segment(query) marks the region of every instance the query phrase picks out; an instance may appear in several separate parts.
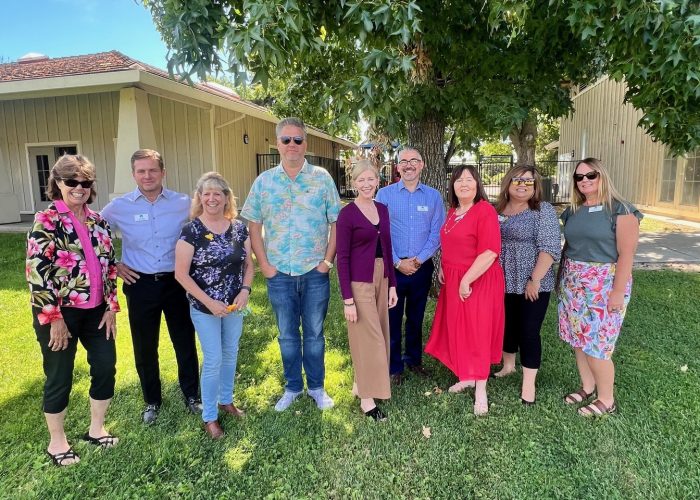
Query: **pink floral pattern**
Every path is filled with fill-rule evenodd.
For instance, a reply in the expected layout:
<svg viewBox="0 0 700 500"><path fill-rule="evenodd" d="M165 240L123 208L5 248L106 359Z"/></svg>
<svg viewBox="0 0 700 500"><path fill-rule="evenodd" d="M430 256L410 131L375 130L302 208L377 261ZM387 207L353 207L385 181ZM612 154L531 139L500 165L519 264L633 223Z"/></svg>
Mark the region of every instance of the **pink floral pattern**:
<svg viewBox="0 0 700 500"><path fill-rule="evenodd" d="M598 359L610 359L620 332L630 298L632 281L631 276L626 286L623 311L611 313L607 311L607 300L613 286L616 264L583 262L565 259L564 269L558 303L559 333L561 338L575 348L580 348L585 354Z"/></svg>
<svg viewBox="0 0 700 500"><path fill-rule="evenodd" d="M25 271L31 294L31 305L40 309L38 316L40 324L47 324L54 320L62 318L61 307L80 305L89 301L90 283L84 252L77 234L69 217L58 212L55 205L51 204L49 208L36 214L34 223L27 237L27 255ZM87 217L86 222L92 245L90 251L94 251L101 265L104 299L109 309L116 312L120 310L117 298L116 280L117 274L112 236L108 223L97 213L86 209Z"/></svg>

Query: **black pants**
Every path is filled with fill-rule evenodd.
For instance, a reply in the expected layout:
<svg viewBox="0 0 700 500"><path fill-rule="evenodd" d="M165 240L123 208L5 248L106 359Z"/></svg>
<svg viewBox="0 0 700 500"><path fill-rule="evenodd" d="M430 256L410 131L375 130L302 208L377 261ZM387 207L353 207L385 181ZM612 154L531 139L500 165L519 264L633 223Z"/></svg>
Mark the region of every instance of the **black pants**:
<svg viewBox="0 0 700 500"><path fill-rule="evenodd" d="M389 309L390 335L390 374L398 374L404 372L404 363L413 366L421 365L423 348L422 339L423 322L427 299L430 290L434 268L432 259L428 259L421 266L417 272L410 276L408 276L396 270L398 302L394 308ZM402 332L404 313L406 317L405 326L405 347L404 353L402 357Z"/></svg>
<svg viewBox="0 0 700 500"><path fill-rule="evenodd" d="M550 299L550 292L540 292L538 299L534 302L525 299L524 294L505 294L505 330L503 351L507 353L516 353L520 350L520 358L522 366L526 368L539 369L541 362L541 341L540 332Z"/></svg>
<svg viewBox="0 0 700 500"><path fill-rule="evenodd" d="M177 360L179 384L185 398L198 397L199 391L199 370L194 328L189 313L189 305L184 290L174 277L174 273L144 274L139 272L140 278L130 285L124 282L123 289L127 302L136 369L140 379L145 403L158 405L162 404L162 397L158 353L161 313L165 315L166 322Z"/></svg>
<svg viewBox="0 0 700 500"><path fill-rule="evenodd" d="M114 338L107 340L105 327L97 329L106 308L105 303L90 309L82 309L67 307L61 309L63 317L71 336L66 350L52 351L48 345L50 338L50 324L40 325L38 319L39 308L33 308L33 325L42 354L44 371L46 378L44 386L43 412L53 414L60 413L67 408L72 387L74 363L79 340L87 352L87 360L90 367L91 382L89 392L90 397L95 400L107 400L112 398L114 394L116 367L116 350Z"/></svg>

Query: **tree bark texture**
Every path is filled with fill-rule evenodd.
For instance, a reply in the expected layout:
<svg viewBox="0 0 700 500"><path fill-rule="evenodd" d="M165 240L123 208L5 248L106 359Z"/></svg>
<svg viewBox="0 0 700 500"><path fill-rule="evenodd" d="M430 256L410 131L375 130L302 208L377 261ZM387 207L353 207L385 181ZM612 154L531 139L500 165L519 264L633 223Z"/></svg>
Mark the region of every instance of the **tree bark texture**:
<svg viewBox="0 0 700 500"><path fill-rule="evenodd" d="M417 147L423 154L423 159L425 163L421 178L422 182L436 189L444 194L446 190L447 183L444 146L445 142L446 123L441 117L434 115L427 115L420 119L409 123L407 132L408 132L409 145Z"/></svg>
<svg viewBox="0 0 700 500"><path fill-rule="evenodd" d="M416 147L422 151L425 164L421 177L422 182L436 189L443 194L443 200L447 199L447 191L448 181L446 169L445 150L445 143L446 123L440 116L428 115L408 124L408 133L409 145ZM440 287L437 277L440 263L440 249L433 257L435 271L432 278L431 297L437 297Z"/></svg>
<svg viewBox="0 0 700 500"><path fill-rule="evenodd" d="M529 116L520 127L516 127L510 132L509 137L517 155L516 166L535 165L535 150L537 134L537 125L536 120Z"/></svg>

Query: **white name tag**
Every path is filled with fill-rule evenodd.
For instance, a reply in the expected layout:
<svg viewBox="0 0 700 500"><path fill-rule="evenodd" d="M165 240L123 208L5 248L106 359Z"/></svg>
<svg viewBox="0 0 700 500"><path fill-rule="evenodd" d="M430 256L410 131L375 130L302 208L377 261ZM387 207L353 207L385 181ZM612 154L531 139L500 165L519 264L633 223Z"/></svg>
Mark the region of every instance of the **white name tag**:
<svg viewBox="0 0 700 500"><path fill-rule="evenodd" d="M429 211L429 207L427 206L417 206L417 211L422 212L427 212Z"/></svg>
<svg viewBox="0 0 700 500"><path fill-rule="evenodd" d="M603 207L602 205L597 205L599 206L595 206L589 207L589 213L602 211Z"/></svg>
<svg viewBox="0 0 700 500"><path fill-rule="evenodd" d="M134 218L135 222L148 221L149 219L149 215L146 213L142 214L138 214L134 215Z"/></svg>

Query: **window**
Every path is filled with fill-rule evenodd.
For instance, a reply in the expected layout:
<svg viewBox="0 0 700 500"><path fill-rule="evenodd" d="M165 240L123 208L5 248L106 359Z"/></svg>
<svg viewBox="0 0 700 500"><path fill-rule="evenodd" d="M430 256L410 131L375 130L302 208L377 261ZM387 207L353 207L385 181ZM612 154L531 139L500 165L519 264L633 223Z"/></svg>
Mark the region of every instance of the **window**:
<svg viewBox="0 0 700 500"><path fill-rule="evenodd" d="M677 157L663 159L663 166L659 201L664 202L673 203L676 183L677 167Z"/></svg>
<svg viewBox="0 0 700 500"><path fill-rule="evenodd" d="M684 171L684 176L682 188L681 204L685 205L696 206L700 203L700 151L696 151L688 154Z"/></svg>

